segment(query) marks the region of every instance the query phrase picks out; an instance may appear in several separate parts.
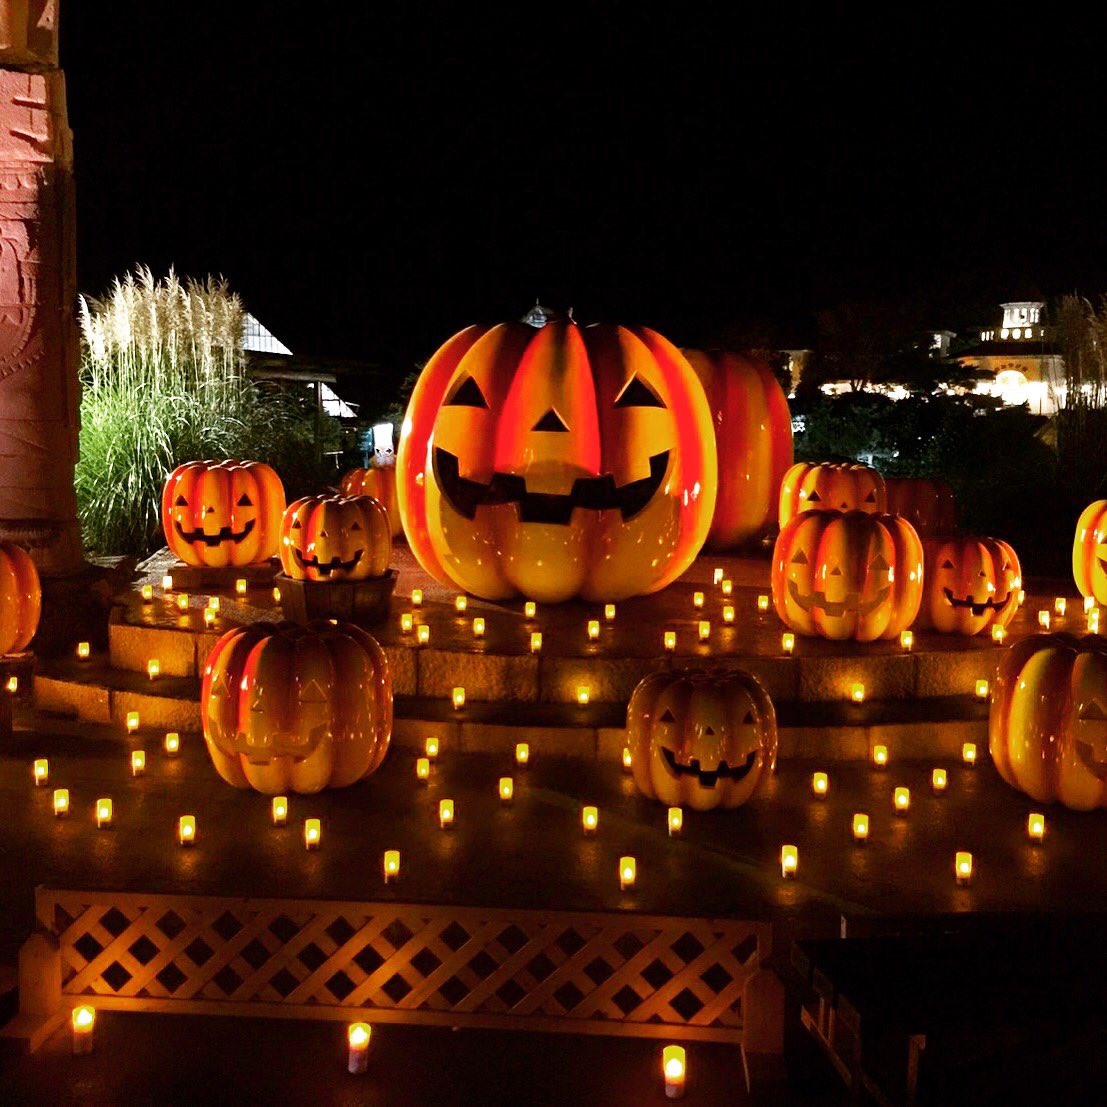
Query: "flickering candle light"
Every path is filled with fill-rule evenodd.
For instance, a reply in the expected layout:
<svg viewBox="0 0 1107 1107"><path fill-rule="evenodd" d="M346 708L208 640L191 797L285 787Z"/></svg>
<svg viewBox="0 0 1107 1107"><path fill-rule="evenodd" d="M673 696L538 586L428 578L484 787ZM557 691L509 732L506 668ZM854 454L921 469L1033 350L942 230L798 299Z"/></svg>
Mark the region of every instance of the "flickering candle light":
<svg viewBox="0 0 1107 1107"><path fill-rule="evenodd" d="M537 609L537 604L533 601L526 601L524 605L524 614L526 619L531 620L535 618Z"/></svg>
<svg viewBox="0 0 1107 1107"><path fill-rule="evenodd" d="M130 760L132 776L138 777L144 774L146 765L145 751L140 749L132 751Z"/></svg>
<svg viewBox="0 0 1107 1107"><path fill-rule="evenodd" d="M289 811L289 805L287 796L280 795L272 797L271 806L271 819L274 826L282 826L286 825Z"/></svg>
<svg viewBox="0 0 1107 1107"><path fill-rule="evenodd" d="M452 702L454 710L459 710L464 707L466 699L466 695L464 687L453 687L452 694Z"/></svg>
<svg viewBox="0 0 1107 1107"><path fill-rule="evenodd" d="M53 809L55 817L63 817L67 815L69 810L69 790L64 788L54 789L53 796Z"/></svg>
<svg viewBox="0 0 1107 1107"><path fill-rule="evenodd" d="M933 768L931 776L931 783L932 789L935 794L941 794L945 792L948 783L948 779L946 770L942 768Z"/></svg>
<svg viewBox="0 0 1107 1107"><path fill-rule="evenodd" d="M49 777L49 766L48 759L44 758L40 758L33 761L33 778L36 787L41 787L48 783Z"/></svg>
<svg viewBox="0 0 1107 1107"><path fill-rule="evenodd" d="M1060 617L1065 617L1067 606L1067 599L1064 597L1055 597L1054 602L1054 612Z"/></svg>
<svg viewBox="0 0 1107 1107"><path fill-rule="evenodd" d="M590 701L590 689L586 686L578 686L576 693L576 697L578 705L587 705Z"/></svg>
<svg viewBox="0 0 1107 1107"><path fill-rule="evenodd" d="M348 1054L347 1069L350 1074L364 1074L368 1068L368 1049L371 1038L371 1026L363 1022L358 1022L350 1025L347 1032ZM386 882L388 878L386 869Z"/></svg>
<svg viewBox="0 0 1107 1107"><path fill-rule="evenodd" d="M217 612L221 611L221 600L219 596L213 596L208 597L205 608Z"/></svg>
<svg viewBox="0 0 1107 1107"><path fill-rule="evenodd" d="M426 624L421 624L416 629L416 640L419 645L425 645L429 643L430 637L430 627Z"/></svg>
<svg viewBox="0 0 1107 1107"><path fill-rule="evenodd" d="M828 789L828 775L824 772L814 772L812 778L812 792L818 799L826 796Z"/></svg>
<svg viewBox="0 0 1107 1107"><path fill-rule="evenodd" d="M906 814L910 807L910 788L903 786L898 786L894 789L893 796L893 801L894 809L897 814Z"/></svg>
<svg viewBox="0 0 1107 1107"><path fill-rule="evenodd" d="M305 820L303 833L304 837L305 849L310 850L318 849L321 839L321 824L319 818L309 818Z"/></svg>
<svg viewBox="0 0 1107 1107"><path fill-rule="evenodd" d="M401 613L400 622L401 632L406 634L412 631L414 623L413 615L409 612Z"/></svg>
<svg viewBox="0 0 1107 1107"><path fill-rule="evenodd" d="M184 613L189 610L189 598L188 594L182 592L177 595L176 600L176 604L180 612Z"/></svg>
<svg viewBox="0 0 1107 1107"><path fill-rule="evenodd" d="M701 591L695 591L693 594L693 606L697 609L702 609L704 605L705 599L704 593Z"/></svg>
<svg viewBox="0 0 1107 1107"><path fill-rule="evenodd" d="M89 1005L83 1005L73 1008L71 1015L71 1049L73 1055L87 1055L92 1053L93 1049L95 1018L95 1009Z"/></svg>
<svg viewBox="0 0 1107 1107"><path fill-rule="evenodd" d="M633 757L631 749L628 747L624 747L622 751L622 764L624 771L629 772L631 771L633 764Z"/></svg>
<svg viewBox="0 0 1107 1107"><path fill-rule="evenodd" d="M152 602L153 598L153 584L147 583L142 585L140 591L143 602L148 603Z"/></svg>
<svg viewBox="0 0 1107 1107"><path fill-rule="evenodd" d="M529 744L525 742L517 742L515 749L515 759L516 763L522 766L528 764L530 753Z"/></svg>
<svg viewBox="0 0 1107 1107"><path fill-rule="evenodd" d="M411 602L414 607L420 607L423 603L423 593L422 589L416 588L411 591Z"/></svg>
<svg viewBox="0 0 1107 1107"><path fill-rule="evenodd" d="M146 667L148 678L152 680L156 679L160 674L160 659L152 658L147 661Z"/></svg>
<svg viewBox="0 0 1107 1107"><path fill-rule="evenodd" d="M956 883L961 886L968 885L971 881L973 869L973 858L971 852L965 851L957 851L955 854L955 873Z"/></svg>
<svg viewBox="0 0 1107 1107"><path fill-rule="evenodd" d="M472 631L474 638L483 638L485 634L485 628L486 626L484 617L475 617L472 621Z"/></svg>
<svg viewBox="0 0 1107 1107"><path fill-rule="evenodd" d="M668 833L670 837L678 836L682 830L683 822L683 814L681 806L668 807L667 820Z"/></svg>
<svg viewBox="0 0 1107 1107"><path fill-rule="evenodd" d="M210 628L214 627L216 621L217 613L215 609L208 607L204 609L203 616L205 627Z"/></svg>
<svg viewBox="0 0 1107 1107"><path fill-rule="evenodd" d="M86 641L82 641L77 644L76 651L77 658L82 661L88 660L90 656L90 643Z"/></svg>
<svg viewBox="0 0 1107 1107"><path fill-rule="evenodd" d="M905 630L901 632L899 640L901 648L905 652L911 652L913 648L914 637L912 631Z"/></svg>
<svg viewBox="0 0 1107 1107"><path fill-rule="evenodd" d="M163 592L171 592L173 589L173 579L172 575L167 574L162 576L162 584Z"/></svg>
<svg viewBox="0 0 1107 1107"><path fill-rule="evenodd" d="M1024 605L1026 595L1025 590L1019 589L1017 596L1018 607L1020 607Z"/></svg>
<svg viewBox="0 0 1107 1107"><path fill-rule="evenodd" d="M964 764L970 767L975 765L977 757L977 748L975 743L971 742L964 742L962 748L962 757Z"/></svg>
<svg viewBox="0 0 1107 1107"><path fill-rule="evenodd" d="M710 638L711 630L711 625L709 621L701 620L698 623L697 632L699 641L703 642Z"/></svg>
<svg viewBox="0 0 1107 1107"><path fill-rule="evenodd" d="M999 624L993 624L991 631L991 637L993 641L998 644L1002 644L1006 638L1007 632L1005 627Z"/></svg>
<svg viewBox="0 0 1107 1107"><path fill-rule="evenodd" d="M13 675L8 678L5 687L7 692L14 695L18 690L18 677Z"/></svg>
<svg viewBox="0 0 1107 1107"><path fill-rule="evenodd" d="M246 596L248 589L248 583L246 578L237 578L235 581L235 590L237 595L242 596Z"/></svg>
<svg viewBox="0 0 1107 1107"><path fill-rule="evenodd" d="M467 595L460 594L455 597L454 603L455 609L458 614L463 614L467 611L468 601Z"/></svg>
<svg viewBox="0 0 1107 1107"><path fill-rule="evenodd" d="M274 586L272 593L273 599L275 603L280 604L282 599L280 587Z"/></svg>
<svg viewBox="0 0 1107 1107"><path fill-rule="evenodd" d="M512 803L514 792L514 785L513 778L509 777L501 777L498 782L498 793L501 803L508 804Z"/></svg>
<svg viewBox="0 0 1107 1107"><path fill-rule="evenodd" d="M731 605L724 605L722 609L722 615L724 623L729 624L733 624L735 620L735 608Z"/></svg>
<svg viewBox="0 0 1107 1107"><path fill-rule="evenodd" d="M665 651L671 652L675 650L676 642L676 632L668 630L663 633L663 646Z"/></svg>
<svg viewBox="0 0 1107 1107"><path fill-rule="evenodd" d="M867 814L861 813L855 813L852 818L852 834L855 841L862 843L866 841L869 835L869 818Z"/></svg>
<svg viewBox="0 0 1107 1107"><path fill-rule="evenodd" d="M431 761L435 760L439 753L440 747L439 738L431 736L426 738L424 747L426 757Z"/></svg>
<svg viewBox="0 0 1107 1107"><path fill-rule="evenodd" d="M978 679L975 683L975 694L977 699L986 700L989 694L989 682L985 679Z"/></svg>
<svg viewBox="0 0 1107 1107"><path fill-rule="evenodd" d="M543 638L541 632L532 632L530 636L530 652L537 654L537 653L541 652Z"/></svg>
<svg viewBox="0 0 1107 1107"><path fill-rule="evenodd" d="M178 821L178 839L180 847L190 847L194 845L197 831L195 816L189 815L181 815Z"/></svg>
<svg viewBox="0 0 1107 1107"><path fill-rule="evenodd" d="M1049 629L1051 620L1050 613L1048 610L1043 609L1038 611L1038 624L1040 628L1047 630Z"/></svg>
<svg viewBox="0 0 1107 1107"><path fill-rule="evenodd" d="M422 783L427 783L429 779L430 767L430 760L426 757L419 757L416 762L416 775L418 780Z"/></svg>
<svg viewBox="0 0 1107 1107"><path fill-rule="evenodd" d="M763 613L768 611L770 598L767 594L759 594L757 598L757 608L759 612Z"/></svg>
<svg viewBox="0 0 1107 1107"><path fill-rule="evenodd" d="M683 1098L686 1081L686 1052L684 1048L678 1045L668 1045L663 1048L662 1055L662 1066L666 1098L675 1099Z"/></svg>
<svg viewBox="0 0 1107 1107"><path fill-rule="evenodd" d="M616 604L605 604L604 613L605 621L612 622L616 619Z"/></svg>
<svg viewBox="0 0 1107 1107"><path fill-rule="evenodd" d="M865 696L865 684L857 682L850 685L849 694L851 700L856 703L863 703Z"/></svg>
<svg viewBox="0 0 1107 1107"><path fill-rule="evenodd" d="M781 872L783 878L793 878L796 874L798 867L798 850L796 846L792 845L782 845L780 855Z"/></svg>
<svg viewBox="0 0 1107 1107"><path fill-rule="evenodd" d="M1083 598L1083 610L1086 616L1095 606L1095 599L1094 595L1088 595Z"/></svg>
<svg viewBox="0 0 1107 1107"><path fill-rule="evenodd" d="M724 575L724 570L720 567L715 567L713 571L713 585L717 586L722 582Z"/></svg>
<svg viewBox="0 0 1107 1107"><path fill-rule="evenodd" d="M587 624L587 635L590 641L594 641L598 639L600 635L600 624L598 620L589 620Z"/></svg>
<svg viewBox="0 0 1107 1107"><path fill-rule="evenodd" d="M878 744L873 746L872 755L873 764L877 767L885 767L888 762L888 751L885 745Z"/></svg>
<svg viewBox="0 0 1107 1107"><path fill-rule="evenodd" d="M731 596L733 592L733 582L729 579L723 579L721 582L720 587L722 594L727 597Z"/></svg>
<svg viewBox="0 0 1107 1107"><path fill-rule="evenodd" d="M445 830L452 826L454 819L454 802L450 799L441 799L439 805L439 815L440 827Z"/></svg>
<svg viewBox="0 0 1107 1107"><path fill-rule="evenodd" d="M113 816L113 800L108 797L104 797L97 800L95 806L95 816L97 828L104 829L111 827Z"/></svg>
<svg viewBox="0 0 1107 1107"><path fill-rule="evenodd" d="M387 884L396 882L400 869L400 851L396 849L388 849L383 852L382 866L384 883Z"/></svg>
<svg viewBox="0 0 1107 1107"><path fill-rule="evenodd" d="M619 861L619 877L620 889L624 891L634 886L636 879L636 859L632 856L622 856Z"/></svg>
<svg viewBox="0 0 1107 1107"><path fill-rule="evenodd" d="M1044 837L1045 829L1045 818L1044 814L1033 812L1028 815L1027 828L1028 837L1032 842L1041 843Z"/></svg>
<svg viewBox="0 0 1107 1107"><path fill-rule="evenodd" d="M1089 612L1087 619L1087 628L1090 634L1099 634L1100 612L1097 608Z"/></svg>
<svg viewBox="0 0 1107 1107"><path fill-rule="evenodd" d="M784 654L790 656L793 654L795 646L795 634L790 632L784 632L781 638L781 646Z"/></svg>
<svg viewBox="0 0 1107 1107"><path fill-rule="evenodd" d="M595 806L583 806L581 814L581 819L583 831L586 835L591 835L596 831L598 824L598 808Z"/></svg>

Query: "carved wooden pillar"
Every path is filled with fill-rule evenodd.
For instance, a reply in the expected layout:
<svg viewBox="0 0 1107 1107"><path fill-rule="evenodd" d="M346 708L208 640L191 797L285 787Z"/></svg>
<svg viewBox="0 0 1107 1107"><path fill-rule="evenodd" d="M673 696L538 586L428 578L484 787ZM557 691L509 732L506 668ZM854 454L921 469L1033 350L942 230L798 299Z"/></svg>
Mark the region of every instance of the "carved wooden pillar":
<svg viewBox="0 0 1107 1107"><path fill-rule="evenodd" d="M67 122L64 77L57 64L57 21L59 0L0 0L0 535L27 545L44 576L66 575L83 567L72 472L77 458L79 341L76 323L75 237L72 138Z"/></svg>

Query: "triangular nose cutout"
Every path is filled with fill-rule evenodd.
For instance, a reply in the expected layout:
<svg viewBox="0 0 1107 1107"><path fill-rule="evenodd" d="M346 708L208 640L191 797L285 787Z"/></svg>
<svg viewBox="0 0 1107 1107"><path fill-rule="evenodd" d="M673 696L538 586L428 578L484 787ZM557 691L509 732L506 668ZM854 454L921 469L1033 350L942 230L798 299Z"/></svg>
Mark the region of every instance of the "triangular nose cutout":
<svg viewBox="0 0 1107 1107"><path fill-rule="evenodd" d="M550 408L532 428L535 431L558 432L567 432L569 429L555 410Z"/></svg>

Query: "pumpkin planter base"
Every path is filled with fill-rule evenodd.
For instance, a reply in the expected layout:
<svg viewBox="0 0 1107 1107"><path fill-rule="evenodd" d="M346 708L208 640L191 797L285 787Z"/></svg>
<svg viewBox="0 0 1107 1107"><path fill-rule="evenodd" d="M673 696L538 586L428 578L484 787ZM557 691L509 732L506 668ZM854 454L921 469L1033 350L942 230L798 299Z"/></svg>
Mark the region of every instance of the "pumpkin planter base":
<svg viewBox="0 0 1107 1107"><path fill-rule="evenodd" d="M174 592L193 591L234 592L236 579L246 579L250 588L270 589L279 570L279 563L274 560L246 566L198 567L187 565L178 560L172 561L165 567L164 572L172 576Z"/></svg>
<svg viewBox="0 0 1107 1107"><path fill-rule="evenodd" d="M397 575L395 570L389 569L382 577L353 581L317 582L297 580L282 573L277 574L275 581L281 592L281 605L287 618L302 625L321 619L338 619L360 625L374 625L387 619L390 609L390 600L396 584Z"/></svg>

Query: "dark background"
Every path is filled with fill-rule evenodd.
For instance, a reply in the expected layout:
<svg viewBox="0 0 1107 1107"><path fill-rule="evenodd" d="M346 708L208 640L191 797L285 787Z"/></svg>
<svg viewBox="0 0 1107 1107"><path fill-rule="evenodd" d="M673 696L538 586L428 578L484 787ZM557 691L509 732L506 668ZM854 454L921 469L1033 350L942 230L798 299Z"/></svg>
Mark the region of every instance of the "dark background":
<svg viewBox="0 0 1107 1107"><path fill-rule="evenodd" d="M77 146L81 289L95 294L136 262L195 276L223 273L262 321L299 353L357 357L403 372L461 325L517 317L535 300L576 309L577 318L649 323L684 345L766 338L786 345L811 341L813 312L847 300L910 299L935 326L964 327L993 320L1003 298L1107 288L1107 206L1099 169L1103 107L1096 29L1059 10L1023 14L1015 5L978 24L930 5L891 16L857 8L788 6L776 17L753 5L670 5L659 14L637 5L513 5L500 12L430 4L385 5L69 0L62 5L62 48Z"/></svg>

